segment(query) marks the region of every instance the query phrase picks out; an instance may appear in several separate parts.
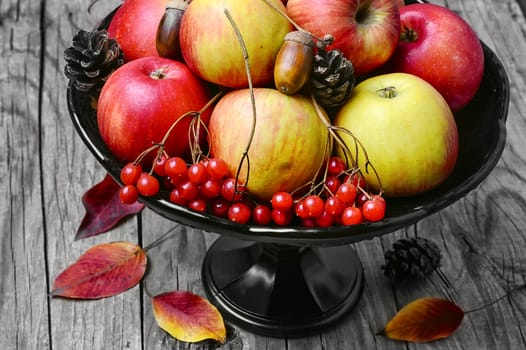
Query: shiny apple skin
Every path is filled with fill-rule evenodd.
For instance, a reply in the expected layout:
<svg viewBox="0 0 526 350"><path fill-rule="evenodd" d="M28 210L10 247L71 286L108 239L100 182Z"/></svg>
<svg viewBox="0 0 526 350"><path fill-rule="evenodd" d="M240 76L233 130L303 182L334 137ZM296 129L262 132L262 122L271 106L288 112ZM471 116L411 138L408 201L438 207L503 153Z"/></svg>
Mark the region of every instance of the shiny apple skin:
<svg viewBox="0 0 526 350"><path fill-rule="evenodd" d="M113 154L122 162L133 162L139 154L154 144L160 142L172 123L185 113L200 110L210 99L209 93L203 82L192 73L185 64L173 60L157 57L145 57L128 62L115 71L104 85L98 100L97 109L97 120L100 133L103 140ZM165 145L165 149L169 156L180 156L188 158L189 147L188 134L190 118L185 118L178 123ZM163 68L164 77L160 79L152 78L151 73ZM207 123L212 110L208 110L201 115L203 122ZM155 152L145 159L151 162Z"/></svg>
<svg viewBox="0 0 526 350"><path fill-rule="evenodd" d="M123 51L125 60L130 61L138 58L152 56L158 56L155 42L158 25L165 11L168 0L125 0L122 5L118 8L108 27L108 32L111 37L116 39Z"/></svg>
<svg viewBox="0 0 526 350"><path fill-rule="evenodd" d="M383 65L390 57L394 51L399 38L400 26L399 5L393 0L289 0L287 4L287 10L290 17L302 27L319 37L330 34L334 37L334 43L328 48L336 48L342 51L346 57L351 61L358 76L368 73Z"/></svg>
<svg viewBox="0 0 526 350"><path fill-rule="evenodd" d="M454 112L458 111L467 105L473 98L481 83L484 70L484 55L482 45L477 35L468 23L462 18L451 10L439 5L427 3L428 4L411 4L400 9L402 26L401 31L412 30L416 35L416 41L400 40L396 50L387 66L390 72L404 72L414 74L424 79L433 85L444 97Z"/></svg>
<svg viewBox="0 0 526 350"><path fill-rule="evenodd" d="M365 164L366 156L362 150L358 155L359 164L368 185L374 191L382 191L386 197L405 197L421 194L434 188L446 180L454 169L458 155L458 130L453 113L440 93L424 80L416 76L405 73L390 73L376 76L363 81L355 87L350 99L341 109L335 117L334 124L347 129L363 144L371 164L378 173L379 181L371 166L366 172ZM383 96L382 90L389 87L394 88L395 96L388 98ZM351 150L355 149L354 140L347 135L342 135Z"/></svg>

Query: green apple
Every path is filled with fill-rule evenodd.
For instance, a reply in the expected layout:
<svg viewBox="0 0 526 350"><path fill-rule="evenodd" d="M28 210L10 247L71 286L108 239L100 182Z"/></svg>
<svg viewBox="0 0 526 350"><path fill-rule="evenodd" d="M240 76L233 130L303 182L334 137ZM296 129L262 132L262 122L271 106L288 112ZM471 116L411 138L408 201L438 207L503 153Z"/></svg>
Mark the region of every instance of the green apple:
<svg viewBox="0 0 526 350"><path fill-rule="evenodd" d="M369 160L376 170L380 181L371 168L367 173L365 167L365 153L361 150L358 154L358 164L362 170L368 185L374 190L383 192L388 197L399 197L416 195L432 189L444 181L452 172L458 156L458 132L454 115L442 95L426 81L414 75L403 73L391 73L368 78L356 86L349 100L335 116L334 124L347 129L363 144ZM345 135L344 139L350 150L355 153L355 144L352 137ZM343 156L339 147L338 153Z"/></svg>
<svg viewBox="0 0 526 350"><path fill-rule="evenodd" d="M213 156L223 159L228 165L231 173L235 175L241 162L244 153L248 147L250 138L253 133L248 153L249 163L245 161L242 166L239 179L241 183L245 184L250 194L262 200L270 200L273 194L279 191L292 191L314 179L327 154L331 152L327 148L328 130L318 115L310 99L300 95L286 95L274 89L266 88L256 88L254 92L256 112L256 121L254 126L250 89L235 90L222 97L214 108L208 125L210 150Z"/></svg>

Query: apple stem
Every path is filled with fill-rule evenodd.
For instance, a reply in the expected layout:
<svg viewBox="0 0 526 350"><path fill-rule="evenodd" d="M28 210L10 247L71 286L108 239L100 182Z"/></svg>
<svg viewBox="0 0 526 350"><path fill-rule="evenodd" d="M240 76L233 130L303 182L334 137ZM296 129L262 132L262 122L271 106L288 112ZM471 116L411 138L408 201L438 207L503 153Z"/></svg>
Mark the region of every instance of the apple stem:
<svg viewBox="0 0 526 350"><path fill-rule="evenodd" d="M396 97L397 96L397 92L395 87L393 86L390 86L377 90L378 95L381 97L391 99Z"/></svg>
<svg viewBox="0 0 526 350"><path fill-rule="evenodd" d="M416 31L406 26L404 26L403 30L401 33L399 40L407 42L415 42L418 38Z"/></svg>
<svg viewBox="0 0 526 350"><path fill-rule="evenodd" d="M169 67L168 66L164 66L154 71L150 74L150 76L152 79L159 80L163 79L166 75L165 73L168 71Z"/></svg>
<svg viewBox="0 0 526 350"><path fill-rule="evenodd" d="M378 182L380 189L380 196L383 192L381 179L375 167L370 161L366 150L362 143L351 132L345 128L332 125L327 115L317 102L315 97L311 90L310 96L312 102L321 121L327 128L331 137L345 153L345 156L350 158L351 167L361 173L361 170L358 165L358 159L354 157L349 147L338 133L341 132L347 134L354 140L355 148L355 154L358 155L357 147L363 151L365 158L365 172L369 174L369 170L372 170ZM345 160L349 163L347 159ZM393 91L394 87L392 87Z"/></svg>

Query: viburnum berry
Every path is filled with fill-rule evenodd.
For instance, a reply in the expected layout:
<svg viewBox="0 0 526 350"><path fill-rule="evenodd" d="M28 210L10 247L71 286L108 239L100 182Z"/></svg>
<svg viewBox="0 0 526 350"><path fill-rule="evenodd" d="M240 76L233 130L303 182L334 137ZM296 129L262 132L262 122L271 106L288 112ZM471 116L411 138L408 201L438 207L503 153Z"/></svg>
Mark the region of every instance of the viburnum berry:
<svg viewBox="0 0 526 350"><path fill-rule="evenodd" d="M166 161L164 165L165 175L173 179L178 179L181 177L186 175L187 171L187 167L186 163L184 159L180 157L172 157L167 160Z"/></svg>
<svg viewBox="0 0 526 350"><path fill-rule="evenodd" d="M365 181L363 177L360 173L356 172L356 173L350 175L348 179L349 183L350 182L357 187L359 187L363 188L365 185Z"/></svg>
<svg viewBox="0 0 526 350"><path fill-rule="evenodd" d="M160 156L156 158L153 169L154 173L160 176L166 176L165 165L167 161L168 158L167 157L165 154L161 154Z"/></svg>
<svg viewBox="0 0 526 350"><path fill-rule="evenodd" d="M281 226L285 226L290 224L292 220L293 216L293 214L292 210L283 210L273 209L271 213L273 222L278 225Z"/></svg>
<svg viewBox="0 0 526 350"><path fill-rule="evenodd" d="M375 195L370 198L364 202L362 206L362 213L365 218L369 221L374 222L379 221L383 219L385 215L386 205L385 200L380 195Z"/></svg>
<svg viewBox="0 0 526 350"><path fill-rule="evenodd" d="M366 201L370 199L370 195L364 192L361 192L357 194L356 199L356 204L358 207L362 207L365 202Z"/></svg>
<svg viewBox="0 0 526 350"><path fill-rule="evenodd" d="M234 202L241 200L243 196L243 192L245 192L247 188L240 184L236 184L236 179L234 178L228 178L223 182L221 190L221 196L227 200Z"/></svg>
<svg viewBox="0 0 526 350"><path fill-rule="evenodd" d="M353 206L349 206L343 210L341 217L341 223L346 226L355 225L360 224L363 220L362 211L357 207Z"/></svg>
<svg viewBox="0 0 526 350"><path fill-rule="evenodd" d="M189 166L187 171L188 179L192 182L196 184L200 184L207 180L208 175L207 171L205 167L202 163L196 163Z"/></svg>
<svg viewBox="0 0 526 350"><path fill-rule="evenodd" d="M231 205L228 211L228 217L231 221L243 224L247 223L250 219L251 215L251 211L249 207L244 203L240 202L236 202Z"/></svg>
<svg viewBox="0 0 526 350"><path fill-rule="evenodd" d="M143 172L139 177L136 186L139 193L144 196L152 196L158 193L160 186L158 179L154 176L148 173Z"/></svg>
<svg viewBox="0 0 526 350"><path fill-rule="evenodd" d="M336 156L332 156L329 160L327 166L327 170L328 174L333 176L337 176L344 172L347 168L346 164L345 163L341 158Z"/></svg>
<svg viewBox="0 0 526 350"><path fill-rule="evenodd" d="M212 199L211 199L209 203L209 210L212 215L219 217L227 217L228 212L231 205L231 202L221 197L217 197Z"/></svg>
<svg viewBox="0 0 526 350"><path fill-rule="evenodd" d="M208 198L213 198L219 196L221 192L221 188L222 184L219 180L210 178L211 179L208 179L200 185L200 191L202 195Z"/></svg>
<svg viewBox="0 0 526 350"><path fill-rule="evenodd" d="M169 200L174 203L184 206L186 206L188 202L188 200L182 197L180 188L175 187L177 188L172 189L169 196Z"/></svg>
<svg viewBox="0 0 526 350"><path fill-rule="evenodd" d="M257 204L252 211L252 219L255 224L262 225L268 225L272 220L272 211L269 206L262 204Z"/></svg>
<svg viewBox="0 0 526 350"><path fill-rule="evenodd" d="M310 214L309 213L306 209L304 204L304 200L299 200L295 205L295 215L302 219L308 219L310 218Z"/></svg>
<svg viewBox="0 0 526 350"><path fill-rule="evenodd" d="M316 216L314 219L316 223L317 226L322 227L329 227L333 225L335 221L335 220L334 216L326 211L325 211L320 215Z"/></svg>
<svg viewBox="0 0 526 350"><path fill-rule="evenodd" d="M121 169L120 176L121 181L126 185L135 185L137 182L142 172L142 167L140 164L136 164L132 162L127 164Z"/></svg>
<svg viewBox="0 0 526 350"><path fill-rule="evenodd" d="M357 190L355 186L355 185L350 182L345 182L340 185L340 186L336 192L335 197L340 200L343 204L350 205L354 202L357 194Z"/></svg>
<svg viewBox="0 0 526 350"><path fill-rule="evenodd" d="M210 178L218 180L228 176L229 175L229 171L227 163L222 159L220 158L210 158L207 162L206 169Z"/></svg>
<svg viewBox="0 0 526 350"><path fill-rule="evenodd" d="M294 204L292 195L290 193L282 191L281 191L274 193L274 194L271 199L271 204L273 209L282 210L290 210Z"/></svg>
<svg viewBox="0 0 526 350"><path fill-rule="evenodd" d="M341 181L338 177L334 176L331 176L327 178L325 182L325 187L328 193L328 196L333 196L341 185Z"/></svg>
<svg viewBox="0 0 526 350"><path fill-rule="evenodd" d="M344 204L337 198L333 196L326 199L325 204L325 212L329 213L331 215L340 215L342 212L344 208Z"/></svg>
<svg viewBox="0 0 526 350"><path fill-rule="evenodd" d="M127 204L131 204L135 203L138 199L138 192L137 188L133 185L126 185L122 187L121 187L119 191L119 197L122 203Z"/></svg>
<svg viewBox="0 0 526 350"><path fill-rule="evenodd" d="M320 196L316 195L308 195L304 200L304 205L305 209L311 218L312 217L316 217L320 215L324 212L325 206L323 199Z"/></svg>
<svg viewBox="0 0 526 350"><path fill-rule="evenodd" d="M182 198L188 201L190 201L196 198L199 194L199 186L189 180L187 180L182 182L176 187L179 189L181 197Z"/></svg>
<svg viewBox="0 0 526 350"><path fill-rule="evenodd" d="M191 209L198 212L206 212L207 208L207 202L204 200L200 198L196 198L196 199L190 201L187 206Z"/></svg>
<svg viewBox="0 0 526 350"><path fill-rule="evenodd" d="M303 227L310 228L315 227L317 226L315 218L310 218L311 217L307 218L302 218L300 221L300 225Z"/></svg>

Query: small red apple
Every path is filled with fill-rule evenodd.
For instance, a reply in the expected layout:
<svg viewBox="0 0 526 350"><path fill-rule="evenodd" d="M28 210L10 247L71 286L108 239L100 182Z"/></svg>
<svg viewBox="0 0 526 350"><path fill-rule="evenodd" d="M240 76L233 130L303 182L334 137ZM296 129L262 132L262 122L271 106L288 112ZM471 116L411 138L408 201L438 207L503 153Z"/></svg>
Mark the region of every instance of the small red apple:
<svg viewBox="0 0 526 350"><path fill-rule="evenodd" d="M287 10L290 17L304 29L319 37L330 34L334 37L334 43L328 48L338 48L351 61L357 75L367 73L381 66L389 59L395 48L399 37L400 27L399 7L396 0L289 0L287 4Z"/></svg>
<svg viewBox="0 0 526 350"><path fill-rule="evenodd" d="M320 119L310 99L301 95L287 95L271 88L255 88L254 93L256 112L256 120L254 128L250 89L241 89L235 90L222 97L214 108L209 124L209 139L210 151L214 156L222 159L227 163L232 174L236 174L242 158L254 129L253 137L248 152L248 159L241 168L239 178L241 183L246 185L250 194L262 200L270 200L273 194L280 191L290 192L314 179L325 157L328 138L328 130Z"/></svg>
<svg viewBox="0 0 526 350"><path fill-rule="evenodd" d="M209 100L210 96L203 83L181 62L158 57L146 57L127 62L116 70L105 83L99 97L97 107L97 121L101 136L111 152L122 162L133 162L139 154L155 143L159 143L171 125L183 114L190 111L199 111ZM186 156L189 148L188 130L191 118L185 118L179 122L166 143L166 150L169 155L180 156ZM204 122L208 122L210 110L201 115Z"/></svg>
<svg viewBox="0 0 526 350"><path fill-rule="evenodd" d="M400 13L402 25L401 36L396 50L387 66L389 71L411 73L424 79L436 88L444 97L453 111L461 109L473 98L480 85L484 69L484 55L481 43L477 35L466 21L454 12L440 5L427 3L423 4L413 4L402 7Z"/></svg>
<svg viewBox="0 0 526 350"><path fill-rule="evenodd" d="M125 0L116 12L110 23L108 30L109 36L116 39L122 50L126 61L130 61L141 57L154 56L158 56L155 39L159 22L165 11L168 0Z"/></svg>
<svg viewBox="0 0 526 350"><path fill-rule="evenodd" d="M240 42L225 12L227 9L238 28L248 51L251 78L255 87L273 83L273 71L275 58L283 42L284 37L292 28L291 24L274 9L262 0L193 0L185 11L180 28L180 45L183 58L190 68L199 76L205 80L221 85L234 88L248 87L248 81L243 53ZM269 0L276 8L286 11L280 0Z"/></svg>

